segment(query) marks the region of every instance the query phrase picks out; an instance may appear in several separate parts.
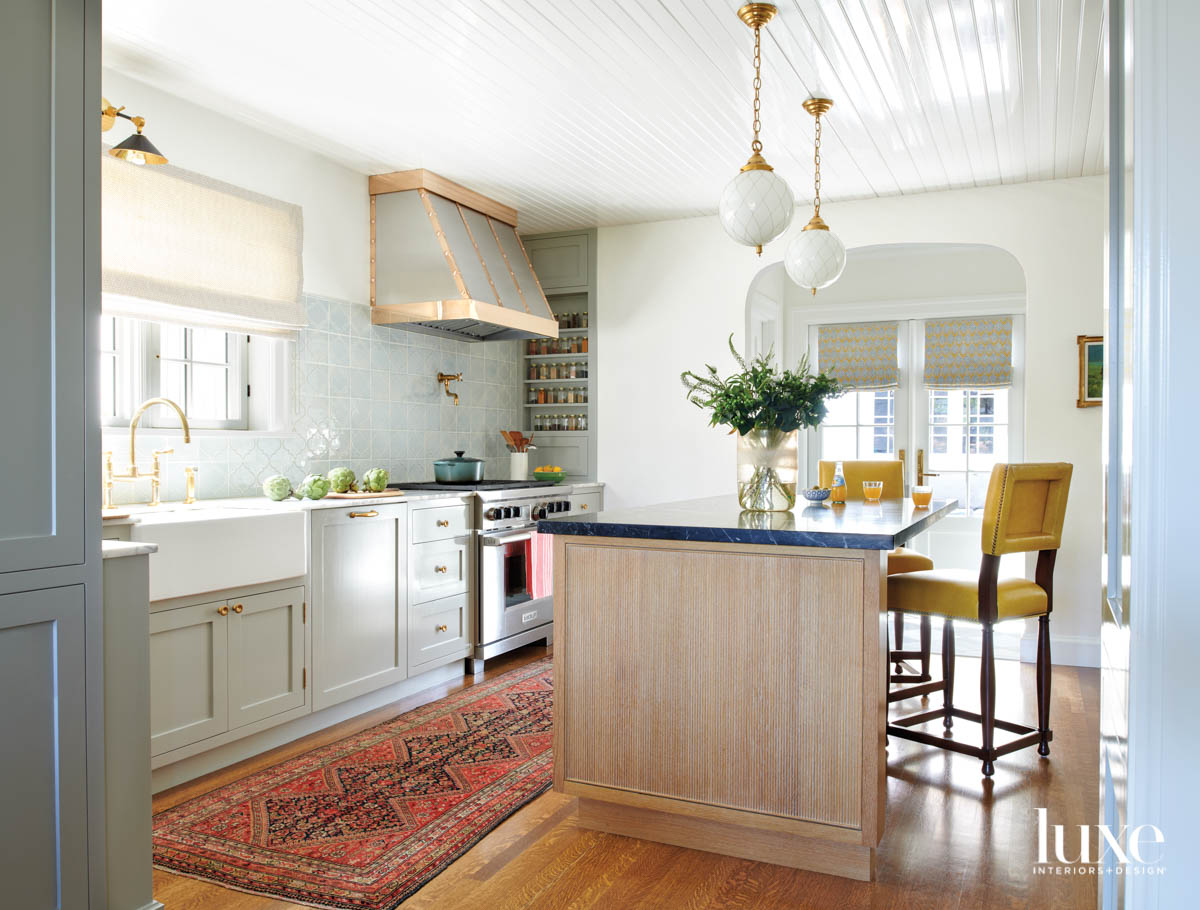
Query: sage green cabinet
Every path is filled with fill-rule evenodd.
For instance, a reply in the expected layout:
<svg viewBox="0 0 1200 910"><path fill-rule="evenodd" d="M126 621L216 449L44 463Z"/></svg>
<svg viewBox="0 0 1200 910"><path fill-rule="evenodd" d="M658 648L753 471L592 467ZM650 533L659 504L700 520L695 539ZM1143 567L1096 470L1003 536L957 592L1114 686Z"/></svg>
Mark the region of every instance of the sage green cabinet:
<svg viewBox="0 0 1200 910"><path fill-rule="evenodd" d="M228 667L227 602L219 601L153 613L150 618L151 754L156 755L217 735L228 730Z"/></svg>
<svg viewBox="0 0 1200 910"><path fill-rule="evenodd" d="M522 239L535 272L544 291L586 290L590 282L589 267L590 258L589 248L593 235L587 232Z"/></svg>
<svg viewBox="0 0 1200 910"><path fill-rule="evenodd" d="M303 588L292 588L231 600L228 618L229 726L233 729L304 706L306 680L304 637L306 614Z"/></svg>
<svg viewBox="0 0 1200 910"><path fill-rule="evenodd" d="M150 615L151 755L158 755L303 707L306 703L305 633L307 613L303 586L156 611Z"/></svg>
<svg viewBox="0 0 1200 910"><path fill-rule="evenodd" d="M313 707L319 710L407 679L407 563L408 507L405 503L314 509L311 514L311 570L313 625Z"/></svg>

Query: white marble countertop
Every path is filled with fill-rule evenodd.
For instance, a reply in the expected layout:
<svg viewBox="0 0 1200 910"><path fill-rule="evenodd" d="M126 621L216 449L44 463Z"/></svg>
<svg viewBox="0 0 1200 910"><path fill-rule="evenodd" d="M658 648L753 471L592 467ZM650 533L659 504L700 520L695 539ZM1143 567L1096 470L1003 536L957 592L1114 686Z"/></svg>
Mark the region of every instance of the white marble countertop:
<svg viewBox="0 0 1200 910"><path fill-rule="evenodd" d="M362 507L370 505L423 502L437 500L466 500L475 495L473 491L457 491L448 487L446 490L416 490L368 499L350 499L326 498L319 500L303 500L291 499L275 502L261 496L199 500L195 503L167 502L155 507L144 504L121 506L102 512L104 527L139 524L149 520L157 523L170 522L201 521L207 518L229 517L229 511L262 512L306 511L334 508ZM569 485L572 491L603 488L603 483L591 482Z"/></svg>
<svg viewBox="0 0 1200 910"><path fill-rule="evenodd" d="M292 499L276 502L263 497L247 497L200 500L192 504L167 502L155 507L144 504L121 506L102 512L104 526L109 527L150 522L158 523L196 521L219 517L230 517L229 512L260 513L292 512L336 508L363 507L382 504L408 503L433 500L460 500L473 494L449 491L416 491L367 499L344 499L300 500Z"/></svg>
<svg viewBox="0 0 1200 910"><path fill-rule="evenodd" d="M102 559L108 559L139 555L148 555L157 552L158 548L157 544L146 542L123 541L115 540L102 540Z"/></svg>

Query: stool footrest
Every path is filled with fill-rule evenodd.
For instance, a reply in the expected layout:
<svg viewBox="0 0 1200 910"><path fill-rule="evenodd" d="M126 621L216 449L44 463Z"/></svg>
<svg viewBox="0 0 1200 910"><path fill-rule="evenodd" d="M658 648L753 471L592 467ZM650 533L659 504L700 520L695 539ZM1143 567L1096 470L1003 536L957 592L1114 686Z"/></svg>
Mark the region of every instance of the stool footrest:
<svg viewBox="0 0 1200 910"><path fill-rule="evenodd" d="M902 660L919 660L928 656L919 650L892 650L890 653L890 658L892 662L898 662Z"/></svg>
<svg viewBox="0 0 1200 910"><path fill-rule="evenodd" d="M945 685L943 680L935 680L919 685L915 685L889 692L887 699L889 703L944 690ZM892 682L902 682L912 680L921 680L922 677L903 676L899 677L891 677ZM938 710L936 715L941 716L943 711ZM923 680L931 679L927 676Z"/></svg>
<svg viewBox="0 0 1200 910"><path fill-rule="evenodd" d="M938 735L909 728L922 723L944 717L944 709L936 709L896 719L885 726L887 735L945 749L989 761L999 757L1042 742L1043 734L1036 729L1022 724L996 719L993 725L998 729L1013 733L1020 734L1016 739L995 746L987 752L981 747L950 738L944 734ZM950 714L957 718L981 724L981 716L977 713L952 707ZM1044 735L1045 742L1053 741L1053 731L1047 730Z"/></svg>

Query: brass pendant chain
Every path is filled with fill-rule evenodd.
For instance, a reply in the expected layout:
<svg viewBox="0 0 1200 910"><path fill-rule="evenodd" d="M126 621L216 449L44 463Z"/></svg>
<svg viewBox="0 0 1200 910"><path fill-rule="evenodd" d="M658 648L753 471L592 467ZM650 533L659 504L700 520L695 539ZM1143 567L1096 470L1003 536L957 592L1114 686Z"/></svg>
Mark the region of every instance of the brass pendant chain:
<svg viewBox="0 0 1200 910"><path fill-rule="evenodd" d="M821 159L820 152L822 128L820 114L818 113L815 118L816 123L815 128L814 159L814 216L819 217L821 204L821 197L820 193L821 185L820 167Z"/></svg>
<svg viewBox="0 0 1200 910"><path fill-rule="evenodd" d="M762 144L759 138L759 134L761 129L760 112L761 107L760 98L761 81L760 72L761 61L760 54L760 28L756 26L754 30L754 40L753 63L755 74L753 82L754 95L753 106L753 131L752 154L759 154L762 150Z"/></svg>

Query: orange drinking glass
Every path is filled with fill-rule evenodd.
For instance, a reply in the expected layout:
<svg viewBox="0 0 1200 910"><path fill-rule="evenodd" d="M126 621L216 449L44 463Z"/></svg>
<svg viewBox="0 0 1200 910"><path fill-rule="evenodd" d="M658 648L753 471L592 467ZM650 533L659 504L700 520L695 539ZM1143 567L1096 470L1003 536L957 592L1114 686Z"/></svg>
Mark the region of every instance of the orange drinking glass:
<svg viewBox="0 0 1200 910"><path fill-rule="evenodd" d="M881 498L883 490L883 481L863 481L862 484L864 499L868 502L878 502Z"/></svg>
<svg viewBox="0 0 1200 910"><path fill-rule="evenodd" d="M925 508L930 505L932 498L932 487L927 485L914 485L911 490L912 499L914 506L921 508Z"/></svg>

